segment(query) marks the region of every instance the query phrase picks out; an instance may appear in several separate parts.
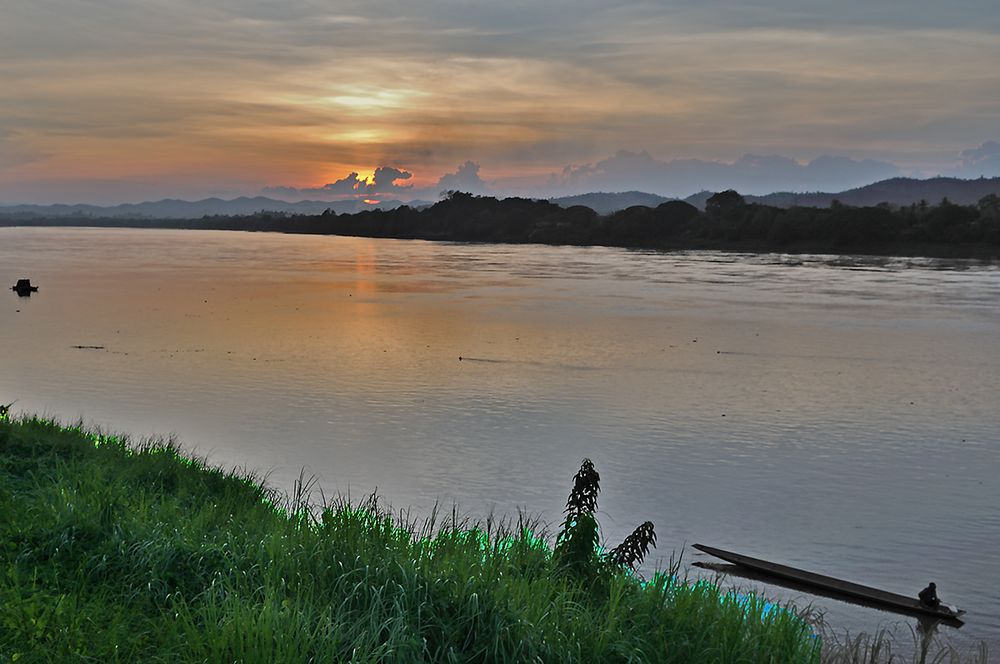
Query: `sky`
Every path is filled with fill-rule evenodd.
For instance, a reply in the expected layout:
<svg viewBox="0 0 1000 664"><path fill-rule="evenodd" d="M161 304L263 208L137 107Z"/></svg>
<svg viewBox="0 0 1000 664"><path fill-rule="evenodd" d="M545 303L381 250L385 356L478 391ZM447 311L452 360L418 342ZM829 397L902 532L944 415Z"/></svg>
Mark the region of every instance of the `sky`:
<svg viewBox="0 0 1000 664"><path fill-rule="evenodd" d="M781 190L836 190L895 175L1000 175L1000 10L997 0L908 0L590 1L373 0L365 3L308 0L7 0L0 11L0 202L131 202L169 197L264 195L293 198L360 196L428 197L450 188L537 196L632 188L678 196L732 184L747 194Z"/></svg>

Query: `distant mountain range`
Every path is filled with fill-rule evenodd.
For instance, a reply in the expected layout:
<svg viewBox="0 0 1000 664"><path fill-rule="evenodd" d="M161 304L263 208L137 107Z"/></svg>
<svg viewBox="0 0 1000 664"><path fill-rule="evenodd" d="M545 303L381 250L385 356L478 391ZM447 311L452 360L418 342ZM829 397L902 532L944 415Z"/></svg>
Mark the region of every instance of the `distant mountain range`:
<svg viewBox="0 0 1000 664"><path fill-rule="evenodd" d="M777 192L761 196L745 195L745 201L783 208L798 206L803 207L830 207L835 200L845 205L856 207L874 206L884 202L896 206L906 206L924 201L936 205L944 198L948 198L952 203L966 205L974 204L989 194L1000 195L1000 177L969 180L954 178L938 177L924 180L908 178L892 178L861 187L840 192L809 192L805 193ZM600 214L607 214L636 205L641 205L653 208L671 199L666 197L635 191L616 193L593 193L550 199L563 207L582 205L589 207ZM715 192L703 191L682 199L700 209L704 209L705 203Z"/></svg>
<svg viewBox="0 0 1000 664"><path fill-rule="evenodd" d="M432 204L428 201L383 200L377 203L367 203L361 200L288 202L267 197L260 196L231 199L210 198L197 201L187 201L172 199L104 207L92 205L0 205L0 216L83 216L125 218L191 219L214 215L229 216L251 215L262 211L302 215L318 215L329 209L339 214L378 209L393 209L405 204L416 208ZM937 205L944 197L957 204L974 204L989 194L1000 195L1000 177L971 180L939 177L929 179L893 178L865 186L836 193L818 192L806 193L778 192L762 196L745 196L746 201L780 207L829 207L835 200L845 205L859 207L888 203L897 207L925 202ZM673 199L639 191L612 193L597 192L549 199L564 208L580 205L588 207L603 215L638 205L652 208ZM683 200L703 210L706 201L715 192L702 191Z"/></svg>
<svg viewBox="0 0 1000 664"><path fill-rule="evenodd" d="M1000 195L1000 177L974 180L963 180L959 178L931 178L927 180L919 180L912 178L893 178L856 188L837 192L812 192L800 193L781 191L763 196L744 196L747 202L783 208L798 207L830 207L835 200L854 207L864 207L887 203L900 206L918 204L923 201L936 206L943 198L960 205L974 205L982 198L991 194ZM620 193L597 193L551 199L553 203L566 207L574 205L585 205L599 214L608 214L637 205L653 207L672 199L636 191L627 191ZM712 191L701 191L682 200L702 210L706 209L705 202L716 192Z"/></svg>
<svg viewBox="0 0 1000 664"><path fill-rule="evenodd" d="M747 196L745 200L780 207L829 207L835 199L843 204L856 207L873 206L884 203L900 206L918 204L922 201L936 205L946 198L954 204L971 205L990 194L1000 195L1000 177L967 180L958 178L938 177L924 180L905 178L892 178L861 187L836 193L801 193L780 192L762 196Z"/></svg>
<svg viewBox="0 0 1000 664"><path fill-rule="evenodd" d="M565 208L581 205L590 208L599 214L606 215L630 207L638 205L654 208L663 203L675 199L639 191L626 191L628 192L610 193L598 192L548 199L553 203ZM711 196L713 192L709 192L707 196Z"/></svg>

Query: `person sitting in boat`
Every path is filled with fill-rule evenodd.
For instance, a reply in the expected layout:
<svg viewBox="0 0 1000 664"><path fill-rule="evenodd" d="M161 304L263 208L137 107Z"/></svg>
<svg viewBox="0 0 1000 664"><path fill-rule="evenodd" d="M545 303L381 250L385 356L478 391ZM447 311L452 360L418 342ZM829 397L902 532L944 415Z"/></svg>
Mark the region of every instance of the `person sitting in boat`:
<svg viewBox="0 0 1000 664"><path fill-rule="evenodd" d="M918 596L921 604L928 607L936 608L940 605L940 601L936 593L936 583L931 582L926 588L919 592Z"/></svg>

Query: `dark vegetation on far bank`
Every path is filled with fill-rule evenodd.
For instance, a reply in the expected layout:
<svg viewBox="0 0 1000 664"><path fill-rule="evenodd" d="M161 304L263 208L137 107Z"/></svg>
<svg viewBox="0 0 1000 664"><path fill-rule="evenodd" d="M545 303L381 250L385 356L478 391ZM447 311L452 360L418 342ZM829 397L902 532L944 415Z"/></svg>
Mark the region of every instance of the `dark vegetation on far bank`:
<svg viewBox="0 0 1000 664"><path fill-rule="evenodd" d="M635 206L603 216L584 206L564 208L550 202L519 198L504 199L453 192L435 205L420 209L404 206L391 210L373 210L351 214L293 215L263 212L248 216L212 216L188 220L166 219L106 218L80 216L42 217L30 214L0 215L0 225L135 227L263 231L453 241L615 246L666 250L703 249L753 251L874 254L990 258L1000 257L1000 196L989 194L974 205L955 205L945 199L936 205L921 203L900 207L883 204L871 207L850 207L834 202L830 208L778 207L748 202L735 191L725 191L708 198L704 212L683 201L669 201L655 207Z"/></svg>
<svg viewBox="0 0 1000 664"><path fill-rule="evenodd" d="M339 503L311 510L301 495L285 500L254 478L225 472L186 457L172 444L130 445L126 440L32 418L11 421L0 417L0 661L37 662L634 662L804 664L819 662L822 641L791 611L771 608L758 598L722 592L712 584L679 579L676 566L645 581L628 570L652 542L652 524L644 524L619 547L603 555L596 547L596 473L586 462L577 477L564 524L553 548L524 522L475 524L452 518L406 524L370 502L362 505Z"/></svg>

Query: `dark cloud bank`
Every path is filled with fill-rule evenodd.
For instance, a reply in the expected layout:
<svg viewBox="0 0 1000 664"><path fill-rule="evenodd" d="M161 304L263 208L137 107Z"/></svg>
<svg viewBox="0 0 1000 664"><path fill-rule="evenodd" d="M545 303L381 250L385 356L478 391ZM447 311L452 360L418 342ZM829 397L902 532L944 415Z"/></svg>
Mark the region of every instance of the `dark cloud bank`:
<svg viewBox="0 0 1000 664"><path fill-rule="evenodd" d="M646 152L621 151L606 159L581 166L567 166L561 174L552 178L552 186L569 194L591 191L620 191L637 190L669 196L684 197L699 191L733 189L750 194L763 194L781 190L790 191L842 190L901 175L901 170L891 163L869 160L855 160L844 157L821 156L803 165L789 157L748 154L731 163L693 159L666 161L656 159Z"/></svg>
<svg viewBox="0 0 1000 664"><path fill-rule="evenodd" d="M544 198L599 192L641 191L668 197L683 198L699 192L733 189L747 195L764 195L776 192L840 192L895 177L920 175L885 161L824 155L805 163L784 156L747 154L732 162L695 159L659 160L645 152L622 151L594 163L566 166L561 172L534 179L519 177L485 180L480 176L481 164L469 160L443 176L433 186L421 188L402 183L412 178L412 173L401 168L380 166L371 181L360 179L357 172L319 188L270 187L263 194L289 200L305 199L338 200L379 196L391 196L406 200L437 200L445 191L460 191L477 194L514 195ZM953 168L936 175L965 178L1000 176L1000 142L988 141L977 147L962 151Z"/></svg>
<svg viewBox="0 0 1000 664"><path fill-rule="evenodd" d="M389 166L381 166L377 168L371 181L360 178L358 172L353 172L341 179L317 188L269 187L262 190L261 194L285 200L315 199L320 200L344 200L352 198L364 198L380 196L393 196L410 200L424 198L437 199L443 192L456 190L471 193L488 193L492 188L479 176L480 164L467 160L453 173L447 173L440 178L436 186L417 190L410 184L399 184L399 182L411 179L414 175L406 170Z"/></svg>
<svg viewBox="0 0 1000 664"><path fill-rule="evenodd" d="M261 193L265 195L285 199L315 198L332 200L356 197L366 197L381 194L397 194L409 192L413 185L403 185L397 183L412 178L412 173L398 168L387 166L380 166L375 171L371 181L359 178L359 173L353 172L341 179L316 188L298 188L281 186L264 188Z"/></svg>
<svg viewBox="0 0 1000 664"><path fill-rule="evenodd" d="M993 141L987 141L977 148L964 150L961 154L962 163L956 174L960 177L975 177L996 175L1000 174L1000 143Z"/></svg>

